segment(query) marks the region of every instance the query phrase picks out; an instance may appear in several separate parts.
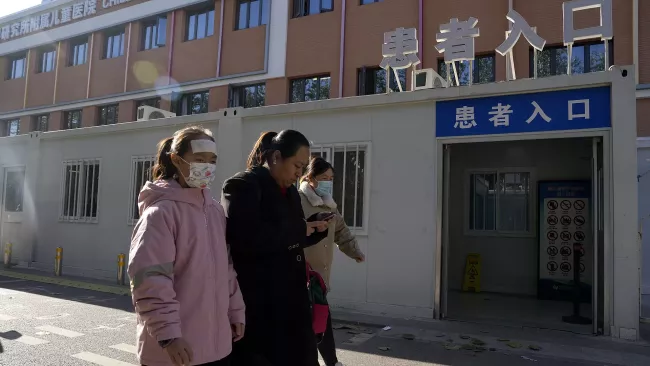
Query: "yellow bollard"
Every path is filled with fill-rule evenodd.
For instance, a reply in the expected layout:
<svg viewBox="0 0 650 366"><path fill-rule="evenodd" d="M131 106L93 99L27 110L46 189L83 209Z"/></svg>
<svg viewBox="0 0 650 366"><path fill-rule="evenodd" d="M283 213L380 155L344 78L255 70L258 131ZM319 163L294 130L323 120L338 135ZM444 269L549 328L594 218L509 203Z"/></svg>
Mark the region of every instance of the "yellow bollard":
<svg viewBox="0 0 650 366"><path fill-rule="evenodd" d="M4 257L4 266L8 269L11 265L12 243L8 242L5 244Z"/></svg>
<svg viewBox="0 0 650 366"><path fill-rule="evenodd" d="M124 285L125 283L124 279L125 265L125 254L122 253L118 255L117 276L117 284L120 285Z"/></svg>
<svg viewBox="0 0 650 366"><path fill-rule="evenodd" d="M57 276L61 276L62 272L62 254L63 250L61 246L56 248L55 265L55 275Z"/></svg>

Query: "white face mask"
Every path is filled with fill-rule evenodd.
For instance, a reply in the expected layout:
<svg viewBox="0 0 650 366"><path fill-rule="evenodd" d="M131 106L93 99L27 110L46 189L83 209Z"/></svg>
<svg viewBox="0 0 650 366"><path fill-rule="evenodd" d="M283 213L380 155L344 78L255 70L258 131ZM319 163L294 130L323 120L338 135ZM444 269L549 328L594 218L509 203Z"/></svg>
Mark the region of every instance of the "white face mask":
<svg viewBox="0 0 650 366"><path fill-rule="evenodd" d="M315 191L319 196L323 197L328 196L332 196L333 186L333 182L331 181L318 181L318 185Z"/></svg>
<svg viewBox="0 0 650 366"><path fill-rule="evenodd" d="M216 165L209 163L199 163L193 162L189 164L189 177L184 177L185 181L189 187L196 188L205 189L214 181L215 177ZM187 163L184 159L183 161Z"/></svg>

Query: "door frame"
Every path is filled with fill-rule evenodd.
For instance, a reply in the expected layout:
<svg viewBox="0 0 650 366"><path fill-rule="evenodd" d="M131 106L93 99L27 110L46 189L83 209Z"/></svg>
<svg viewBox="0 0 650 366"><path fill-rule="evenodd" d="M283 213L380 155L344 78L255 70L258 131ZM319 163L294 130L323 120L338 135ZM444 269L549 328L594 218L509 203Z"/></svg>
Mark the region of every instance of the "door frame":
<svg viewBox="0 0 650 366"><path fill-rule="evenodd" d="M435 182L436 198L435 204L436 212L436 234L434 268L435 276L433 293L434 319L444 320L448 311L447 307L448 279L447 270L448 266L449 238L448 217L450 158L453 151L452 144L498 142L568 138L589 138L600 137L603 145L603 182L604 198L602 203L604 240L602 257L604 257L603 276L604 282L601 287L603 291L603 334L609 335L613 308L611 301L613 274L613 226L611 211L613 204L611 165L613 160L611 147L612 141L611 127L606 129L589 129L574 131L557 131L538 133L529 133L443 138L436 138L436 178ZM597 277L598 268L594 268L594 272ZM597 310L597 302L591 306Z"/></svg>
<svg viewBox="0 0 650 366"><path fill-rule="evenodd" d="M2 242L3 237L4 225L4 216L5 194L6 182L7 174L12 170L22 170L23 174L23 209L21 212L21 218L20 222L22 226L25 207L24 203L26 175L26 165L4 165L0 167L1 175L2 179L0 181L0 248L4 249L5 243Z"/></svg>

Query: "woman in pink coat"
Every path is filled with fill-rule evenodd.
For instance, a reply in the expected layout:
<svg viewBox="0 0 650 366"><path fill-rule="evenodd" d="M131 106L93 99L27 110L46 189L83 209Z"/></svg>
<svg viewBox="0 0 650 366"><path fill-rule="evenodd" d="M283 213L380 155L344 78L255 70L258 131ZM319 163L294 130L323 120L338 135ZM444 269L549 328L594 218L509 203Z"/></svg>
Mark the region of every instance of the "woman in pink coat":
<svg viewBox="0 0 650 366"><path fill-rule="evenodd" d="M208 188L213 179L216 168L216 145L210 131L197 127L190 127L179 131L159 144L156 165L153 171L153 182L147 182L139 196L140 219L133 233L129 258L128 272L137 319L138 356L141 364L151 366L227 365L233 342L243 338L245 307L228 251L225 238L226 220L222 206L213 200Z"/></svg>

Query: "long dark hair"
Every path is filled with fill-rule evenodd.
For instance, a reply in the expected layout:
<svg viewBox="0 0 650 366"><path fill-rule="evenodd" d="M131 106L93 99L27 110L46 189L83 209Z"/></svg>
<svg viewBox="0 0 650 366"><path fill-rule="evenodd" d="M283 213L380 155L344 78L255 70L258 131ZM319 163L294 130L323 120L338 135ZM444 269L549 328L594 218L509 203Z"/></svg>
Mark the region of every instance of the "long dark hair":
<svg viewBox="0 0 650 366"><path fill-rule="evenodd" d="M302 182L308 179L313 179L317 176L321 175L329 170L335 171L331 164L321 157L313 157L310 161L305 174L301 179Z"/></svg>
<svg viewBox="0 0 650 366"><path fill-rule="evenodd" d="M282 158L288 158L294 156L301 147L309 147L310 143L302 133L294 130L284 130L279 133L273 132L266 132L262 133L252 149L247 161L247 168L251 169L258 166L262 166L270 160L275 151L279 151Z"/></svg>
<svg viewBox="0 0 650 366"><path fill-rule="evenodd" d="M169 179L173 178L177 171L176 167L172 164L171 153L175 154L179 156L185 155L190 149L190 141L207 137L214 142L215 141L210 130L204 128L199 126L192 126L176 131L172 137L165 138L158 143L158 150L156 158L156 165L154 166L152 176L154 180Z"/></svg>

